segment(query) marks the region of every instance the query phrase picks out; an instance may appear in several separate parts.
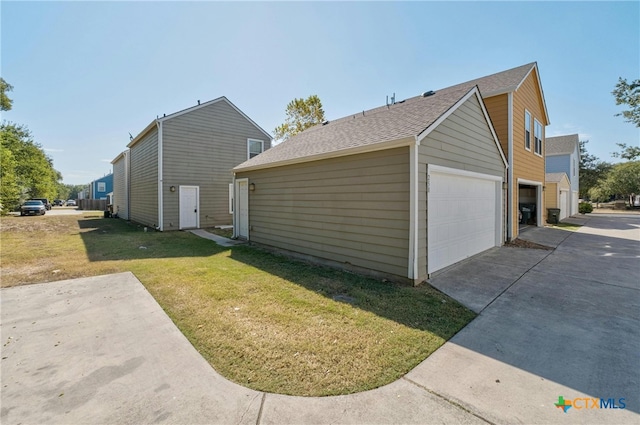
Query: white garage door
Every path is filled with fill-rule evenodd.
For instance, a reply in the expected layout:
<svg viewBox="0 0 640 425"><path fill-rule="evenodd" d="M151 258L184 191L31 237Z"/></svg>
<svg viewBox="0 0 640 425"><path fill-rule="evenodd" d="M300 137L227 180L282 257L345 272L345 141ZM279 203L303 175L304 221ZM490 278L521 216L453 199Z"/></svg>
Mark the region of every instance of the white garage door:
<svg viewBox="0 0 640 425"><path fill-rule="evenodd" d="M494 176L429 165L428 204L428 250L428 273L434 272L492 247L500 245L501 223L501 178Z"/></svg>

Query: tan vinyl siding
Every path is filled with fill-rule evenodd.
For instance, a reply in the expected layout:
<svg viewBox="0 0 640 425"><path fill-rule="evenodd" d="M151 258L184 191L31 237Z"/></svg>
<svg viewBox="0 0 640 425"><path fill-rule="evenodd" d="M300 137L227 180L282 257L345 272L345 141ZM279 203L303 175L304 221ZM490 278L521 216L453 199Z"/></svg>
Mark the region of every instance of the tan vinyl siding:
<svg viewBox="0 0 640 425"><path fill-rule="evenodd" d="M427 278L427 192L426 181L427 165L430 164L496 176L505 177L505 166L490 130L484 118L480 104L476 97L471 97L425 138L421 142L419 149L419 177L418 200L419 213L418 222L418 276L420 280Z"/></svg>
<svg viewBox="0 0 640 425"><path fill-rule="evenodd" d="M545 191L544 195L545 203L546 208L559 208L558 203L559 203L558 196L559 198L558 183L547 183L545 186Z"/></svg>
<svg viewBox="0 0 640 425"><path fill-rule="evenodd" d="M130 220L153 227L158 227L158 128L151 130L147 135L130 148Z"/></svg>
<svg viewBox="0 0 640 425"><path fill-rule="evenodd" d="M544 140L546 122L544 112L544 107L539 87L536 73L532 71L513 95L513 189L512 210L514 214L512 233L513 237L518 236L518 179L523 179L543 183L545 179ZM534 131L534 119L541 123L543 127L543 136L542 155L534 154L535 144L533 139ZM525 134L524 126L525 108L531 115L531 151L526 150L524 142ZM544 196L539 210L545 213Z"/></svg>
<svg viewBox="0 0 640 425"><path fill-rule="evenodd" d="M270 147L270 141L265 134L239 113L225 101L221 101L163 121L163 176L164 230L179 230L179 193L170 191L171 186L189 185L200 187L200 228L232 223L232 216L229 212L228 199L229 185L233 180L232 168L248 159L247 138L255 139L264 141L264 151Z"/></svg>
<svg viewBox="0 0 640 425"><path fill-rule="evenodd" d="M408 269L409 197L409 151L407 147L268 169L238 173L237 178L247 178L257 187L249 196L249 220L251 241L304 254L400 276L407 277Z"/></svg>
<svg viewBox="0 0 640 425"><path fill-rule="evenodd" d="M113 212L118 214L118 217L127 220L129 219L128 179L129 165L129 152L124 152L122 156L113 165L113 177L114 181L113 190Z"/></svg>
<svg viewBox="0 0 640 425"><path fill-rule="evenodd" d="M506 157L508 154L508 94L503 94L483 99L488 113L497 136L500 142L503 151Z"/></svg>

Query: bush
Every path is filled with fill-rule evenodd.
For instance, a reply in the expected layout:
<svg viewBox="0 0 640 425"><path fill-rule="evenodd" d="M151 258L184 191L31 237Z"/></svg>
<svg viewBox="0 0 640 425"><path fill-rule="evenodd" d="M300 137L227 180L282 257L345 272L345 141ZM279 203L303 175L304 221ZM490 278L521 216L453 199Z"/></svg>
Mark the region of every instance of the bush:
<svg viewBox="0 0 640 425"><path fill-rule="evenodd" d="M583 202L579 204L579 213L583 214L590 213L593 211L593 207L591 203L585 202Z"/></svg>

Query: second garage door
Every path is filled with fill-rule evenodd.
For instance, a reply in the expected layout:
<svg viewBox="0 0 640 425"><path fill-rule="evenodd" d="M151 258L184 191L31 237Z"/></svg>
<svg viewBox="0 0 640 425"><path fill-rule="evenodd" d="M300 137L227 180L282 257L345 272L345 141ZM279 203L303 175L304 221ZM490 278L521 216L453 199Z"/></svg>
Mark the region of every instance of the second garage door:
<svg viewBox="0 0 640 425"><path fill-rule="evenodd" d="M501 244L501 177L430 165L428 171L427 217L428 217L427 233L428 273L432 273L485 250Z"/></svg>

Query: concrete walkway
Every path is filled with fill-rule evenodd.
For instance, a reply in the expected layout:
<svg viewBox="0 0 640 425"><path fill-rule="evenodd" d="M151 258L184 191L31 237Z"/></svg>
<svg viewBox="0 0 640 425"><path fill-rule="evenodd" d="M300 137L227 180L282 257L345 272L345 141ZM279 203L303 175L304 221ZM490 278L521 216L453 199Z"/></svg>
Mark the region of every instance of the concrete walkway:
<svg viewBox="0 0 640 425"><path fill-rule="evenodd" d="M637 277L640 254L640 219L591 218L579 232L570 233L551 251L514 248L497 248L449 270L438 286L481 313L474 321L404 378L378 389L354 395L318 398L293 397L257 392L229 382L214 371L185 338L135 277L128 273L1 289L2 384L0 422L5 423L108 423L131 424L154 423L249 423L254 424L395 423L637 423L640 419L640 370L637 366L637 354L640 350L640 289ZM572 400L580 397L625 398L626 409L571 409L566 413L554 406L560 396Z"/></svg>

